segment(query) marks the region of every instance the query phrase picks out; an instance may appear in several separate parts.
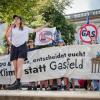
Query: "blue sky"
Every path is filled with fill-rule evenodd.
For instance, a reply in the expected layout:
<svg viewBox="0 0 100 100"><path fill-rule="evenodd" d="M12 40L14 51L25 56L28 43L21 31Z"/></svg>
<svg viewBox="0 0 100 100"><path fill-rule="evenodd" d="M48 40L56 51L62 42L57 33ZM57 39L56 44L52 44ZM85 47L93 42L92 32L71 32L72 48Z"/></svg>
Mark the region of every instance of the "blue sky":
<svg viewBox="0 0 100 100"><path fill-rule="evenodd" d="M71 4L72 8L65 8L68 10L65 10L65 13L68 14L74 13L83 12L89 10L91 10L100 9L100 0L73 0L73 3Z"/></svg>

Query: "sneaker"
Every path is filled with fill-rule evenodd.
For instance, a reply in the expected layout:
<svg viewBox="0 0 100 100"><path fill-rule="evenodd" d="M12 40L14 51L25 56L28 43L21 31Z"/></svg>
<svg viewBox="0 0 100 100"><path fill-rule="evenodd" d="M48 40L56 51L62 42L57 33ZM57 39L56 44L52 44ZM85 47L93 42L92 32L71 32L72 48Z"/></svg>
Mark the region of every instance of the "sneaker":
<svg viewBox="0 0 100 100"><path fill-rule="evenodd" d="M28 86L28 89L26 90L32 90L32 86Z"/></svg>
<svg viewBox="0 0 100 100"><path fill-rule="evenodd" d="M67 88L68 87L64 86L64 90L67 90Z"/></svg>
<svg viewBox="0 0 100 100"><path fill-rule="evenodd" d="M37 90L37 86L35 86L34 85L33 90Z"/></svg>
<svg viewBox="0 0 100 100"><path fill-rule="evenodd" d="M58 85L57 87L57 91L58 89L59 91L63 89L62 88L61 85Z"/></svg>

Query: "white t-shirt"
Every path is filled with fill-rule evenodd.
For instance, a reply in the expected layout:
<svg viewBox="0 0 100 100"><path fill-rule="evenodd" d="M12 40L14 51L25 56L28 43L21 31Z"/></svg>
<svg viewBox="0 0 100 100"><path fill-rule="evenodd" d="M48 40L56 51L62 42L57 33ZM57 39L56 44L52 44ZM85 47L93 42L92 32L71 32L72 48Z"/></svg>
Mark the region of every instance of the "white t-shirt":
<svg viewBox="0 0 100 100"><path fill-rule="evenodd" d="M29 34L27 33L33 33L34 29L24 26L23 29L24 30L19 30L19 28L13 28L11 34L11 38L10 36L12 44L17 47L23 44L27 41L28 41Z"/></svg>

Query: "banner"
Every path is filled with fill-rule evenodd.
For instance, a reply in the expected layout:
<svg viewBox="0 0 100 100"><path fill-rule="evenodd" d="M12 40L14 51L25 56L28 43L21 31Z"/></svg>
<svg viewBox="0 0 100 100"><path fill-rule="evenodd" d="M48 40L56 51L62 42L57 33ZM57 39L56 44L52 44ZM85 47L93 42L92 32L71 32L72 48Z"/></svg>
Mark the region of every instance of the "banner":
<svg viewBox="0 0 100 100"><path fill-rule="evenodd" d="M45 80L58 78L65 77L73 78L78 79L100 79L100 45L70 45L70 46L52 47L40 49L29 52L28 53L28 59L23 66L23 70L22 81L24 82L28 82ZM14 69L11 65L9 61L9 55L5 55L5 56L0 57L0 84L8 84L14 82L15 79L14 74Z"/></svg>
<svg viewBox="0 0 100 100"><path fill-rule="evenodd" d="M40 31L36 33L35 44L36 45L46 45L52 43L52 42L54 39L54 34L56 31L56 27L52 28L44 28Z"/></svg>

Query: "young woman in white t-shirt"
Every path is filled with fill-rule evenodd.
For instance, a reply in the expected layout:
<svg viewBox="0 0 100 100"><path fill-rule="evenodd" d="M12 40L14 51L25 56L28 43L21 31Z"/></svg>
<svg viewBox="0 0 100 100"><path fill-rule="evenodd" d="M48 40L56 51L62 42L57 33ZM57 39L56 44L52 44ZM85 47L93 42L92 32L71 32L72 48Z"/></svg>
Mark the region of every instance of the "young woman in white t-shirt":
<svg viewBox="0 0 100 100"><path fill-rule="evenodd" d="M21 84L20 85L20 80L22 76L22 72L23 68L22 65L23 67L24 62L27 58L27 48L26 43L28 40L28 33L31 33L39 31L43 28L47 26L47 25L34 29L28 27L23 25L23 21L21 17L19 16L18 15L17 19L13 25L12 24L8 30L7 29L6 37L9 44L10 46L11 44L11 51L10 60L12 63L15 69L15 75L16 81L11 85L6 88L11 90L18 89L19 89Z"/></svg>

